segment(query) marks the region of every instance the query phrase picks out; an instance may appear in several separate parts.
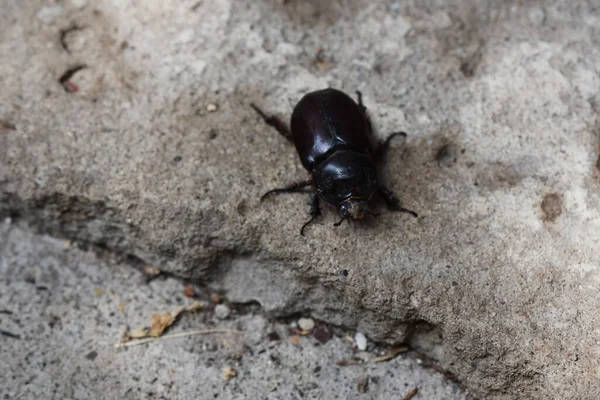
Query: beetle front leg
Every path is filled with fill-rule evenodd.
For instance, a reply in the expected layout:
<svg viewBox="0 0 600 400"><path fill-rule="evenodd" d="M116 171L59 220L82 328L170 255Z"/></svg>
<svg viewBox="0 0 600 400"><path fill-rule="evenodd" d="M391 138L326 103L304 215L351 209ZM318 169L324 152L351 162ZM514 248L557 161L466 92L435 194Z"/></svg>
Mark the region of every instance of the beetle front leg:
<svg viewBox="0 0 600 400"><path fill-rule="evenodd" d="M262 196L260 200L261 202L267 197L272 194L279 193L299 192L302 189L312 184L312 180L308 180L304 181L293 183L286 187L282 188L278 188L271 190L267 192Z"/></svg>
<svg viewBox="0 0 600 400"><path fill-rule="evenodd" d="M388 209L392 211L397 211L406 213L410 214L414 217L418 217L417 213L409 209L404 208L400 205L400 201L395 197L394 197L392 192L381 185L378 189L378 193L383 197L386 202Z"/></svg>
<svg viewBox="0 0 600 400"><path fill-rule="evenodd" d="M277 130L277 131L289 141L293 143L293 139L290 131L283 121L281 121L278 117L274 116L270 116L265 113L259 108L255 104L251 103L250 105L261 117L266 124L271 126Z"/></svg>
<svg viewBox="0 0 600 400"><path fill-rule="evenodd" d="M309 213L311 217L311 219L304 224L301 229L300 234L305 237L304 232L305 228L314 221L321 215L321 212L319 202L319 198L316 192L312 192L314 193L311 193L310 202L310 208Z"/></svg>
<svg viewBox="0 0 600 400"><path fill-rule="evenodd" d="M391 134L382 142L375 148L374 157L374 159L378 161L382 160L390 146L391 140L398 136L405 137L407 136L405 132L395 132Z"/></svg>

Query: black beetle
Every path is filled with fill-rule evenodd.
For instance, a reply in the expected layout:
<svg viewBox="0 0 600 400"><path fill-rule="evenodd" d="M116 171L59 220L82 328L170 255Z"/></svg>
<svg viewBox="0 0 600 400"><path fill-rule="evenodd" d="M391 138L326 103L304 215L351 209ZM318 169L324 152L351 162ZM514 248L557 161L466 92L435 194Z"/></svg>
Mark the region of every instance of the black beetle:
<svg viewBox="0 0 600 400"><path fill-rule="evenodd" d="M292 184L287 187L270 190L261 197L261 201L271 194L276 193L301 191L305 187L313 185L309 212L311 219L302 226L300 233L304 236L304 229L321 214L319 200L337 208L342 219L333 225L338 226L345 220L352 221L363 219L365 215L379 215L369 211L368 204L374 194L379 193L385 200L389 210L405 212L417 217L415 212L402 207L392 193L377 182L376 161L380 160L387 149L392 138L407 135L403 132L396 132L389 135L386 140L374 146L371 141L372 131L371 124L362 101L361 93L357 91L358 104L346 94L336 89L329 88L306 94L294 108L291 119L291 133L278 118L266 114L254 104L250 104L267 124L272 126L288 140L293 143L303 165L312 175L312 179Z"/></svg>

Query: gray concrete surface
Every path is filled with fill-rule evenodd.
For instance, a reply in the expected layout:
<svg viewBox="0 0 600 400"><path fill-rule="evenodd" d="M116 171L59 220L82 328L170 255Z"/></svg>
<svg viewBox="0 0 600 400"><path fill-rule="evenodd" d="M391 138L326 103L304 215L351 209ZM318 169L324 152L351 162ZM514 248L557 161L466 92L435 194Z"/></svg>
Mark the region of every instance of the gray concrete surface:
<svg viewBox="0 0 600 400"><path fill-rule="evenodd" d="M478 396L495 399L528 398L598 398L600 371L598 310L600 214L598 94L600 90L599 16L596 2L537 1L344 1L326 3L295 0L157 2L3 0L0 22L0 213L22 219L39 231L92 243L136 258L177 275L207 281L236 302L258 301L271 315L308 314L336 325L363 331L369 338L390 343L406 342L436 358ZM407 141L393 144L381 177L420 218L384 213L374 221L334 229L330 211L301 238L297 232L307 216L306 197L290 194L260 205L260 193L306 175L291 148L247 106L252 101L286 119L303 93L327 86L362 92L380 137L399 128L410 133Z"/></svg>
<svg viewBox="0 0 600 400"><path fill-rule="evenodd" d="M312 336L302 337L297 344L290 343L289 325L269 321L259 313L232 314L226 321L215 318L209 306L206 311L184 316L172 326L171 333L218 327L244 330L244 335L223 334L173 339L124 349L114 349L125 326L136 327L147 326L150 314L167 312L192 303L184 294L184 283L172 278L157 278L146 285L143 274L127 265L115 263L108 254L102 259L57 239L34 235L18 227L3 225L0 229L0 329L20 337L0 336L0 399L335 399L399 399L416 387L420 394L414 399L466 399L458 386L437 373L418 365L412 354L402 355L389 362L346 366L335 365L337 361L356 357L369 359L368 353L355 351L345 338L337 336L321 346ZM226 367L236 369L237 376L225 382L222 371ZM275 331L281 340L271 340L268 335Z"/></svg>

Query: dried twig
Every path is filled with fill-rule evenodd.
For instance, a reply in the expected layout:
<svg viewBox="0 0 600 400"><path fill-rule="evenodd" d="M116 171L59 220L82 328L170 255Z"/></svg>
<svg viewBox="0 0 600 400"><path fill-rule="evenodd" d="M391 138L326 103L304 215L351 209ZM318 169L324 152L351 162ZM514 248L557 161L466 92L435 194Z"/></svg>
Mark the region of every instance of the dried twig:
<svg viewBox="0 0 600 400"><path fill-rule="evenodd" d="M408 347L402 347L398 348L392 349L389 353L375 358L373 362L382 362L390 360L396 357L398 354L403 353L408 351Z"/></svg>
<svg viewBox="0 0 600 400"><path fill-rule="evenodd" d="M225 333L242 334L245 332L243 331L228 329L208 329L204 330L201 330L169 334L154 338L148 338L132 341L115 344L114 348L120 348L127 347L149 343L162 340L192 336L208 334L215 333Z"/></svg>
<svg viewBox="0 0 600 400"><path fill-rule="evenodd" d="M405 395L402 399L403 400L409 400L413 398L418 392L419 391L417 387L410 392Z"/></svg>

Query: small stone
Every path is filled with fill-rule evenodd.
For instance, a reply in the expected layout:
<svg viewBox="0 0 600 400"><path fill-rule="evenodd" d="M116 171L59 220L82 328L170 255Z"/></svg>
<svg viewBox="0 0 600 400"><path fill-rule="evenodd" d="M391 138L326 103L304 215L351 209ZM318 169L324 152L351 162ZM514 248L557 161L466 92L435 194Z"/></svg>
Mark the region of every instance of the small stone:
<svg viewBox="0 0 600 400"><path fill-rule="evenodd" d="M42 21L46 23L50 23L53 21L63 13L63 7L60 5L54 5L52 6L43 7L37 14L37 18Z"/></svg>
<svg viewBox="0 0 600 400"><path fill-rule="evenodd" d="M193 298L196 297L196 294L194 290L191 286L187 285L184 285L184 295L187 297Z"/></svg>
<svg viewBox="0 0 600 400"><path fill-rule="evenodd" d="M230 367L224 367L223 370L223 377L225 381L229 381L230 380L234 377L237 376L237 371L234 369Z"/></svg>
<svg viewBox="0 0 600 400"><path fill-rule="evenodd" d="M362 351L365 351L367 347L367 339L363 333L357 332L354 338L354 340L356 344L358 349Z"/></svg>
<svg viewBox="0 0 600 400"><path fill-rule="evenodd" d="M6 217L4 221L6 223L4 224L10 225L12 223L12 219L10 217Z"/></svg>
<svg viewBox="0 0 600 400"><path fill-rule="evenodd" d="M87 6L88 2L88 0L71 0L72 5L77 8L80 9L81 9Z"/></svg>
<svg viewBox="0 0 600 400"><path fill-rule="evenodd" d="M228 318L231 312L230 308L224 304L217 304L215 308L215 316L219 319L224 319Z"/></svg>
<svg viewBox="0 0 600 400"><path fill-rule="evenodd" d="M294 336L290 336L289 339L290 343L295 344L293 345L298 345L300 342L300 336L296 335L292 335Z"/></svg>
<svg viewBox="0 0 600 400"><path fill-rule="evenodd" d="M320 325L320 326L314 329L313 332L313 336L322 344L324 344L328 342L333 337L333 333L329 327L325 325Z"/></svg>
<svg viewBox="0 0 600 400"><path fill-rule="evenodd" d="M216 104L211 103L209 104L208 104L206 108L208 112L213 112L217 111L218 108Z"/></svg>
<svg viewBox="0 0 600 400"><path fill-rule="evenodd" d="M366 377L360 381L359 382L357 386L357 389L359 393L366 393L368 389L368 385L369 381L368 377Z"/></svg>
<svg viewBox="0 0 600 400"><path fill-rule="evenodd" d="M315 323L313 319L309 318L300 318L298 321L298 325L301 330L305 331L309 331L315 328Z"/></svg>

